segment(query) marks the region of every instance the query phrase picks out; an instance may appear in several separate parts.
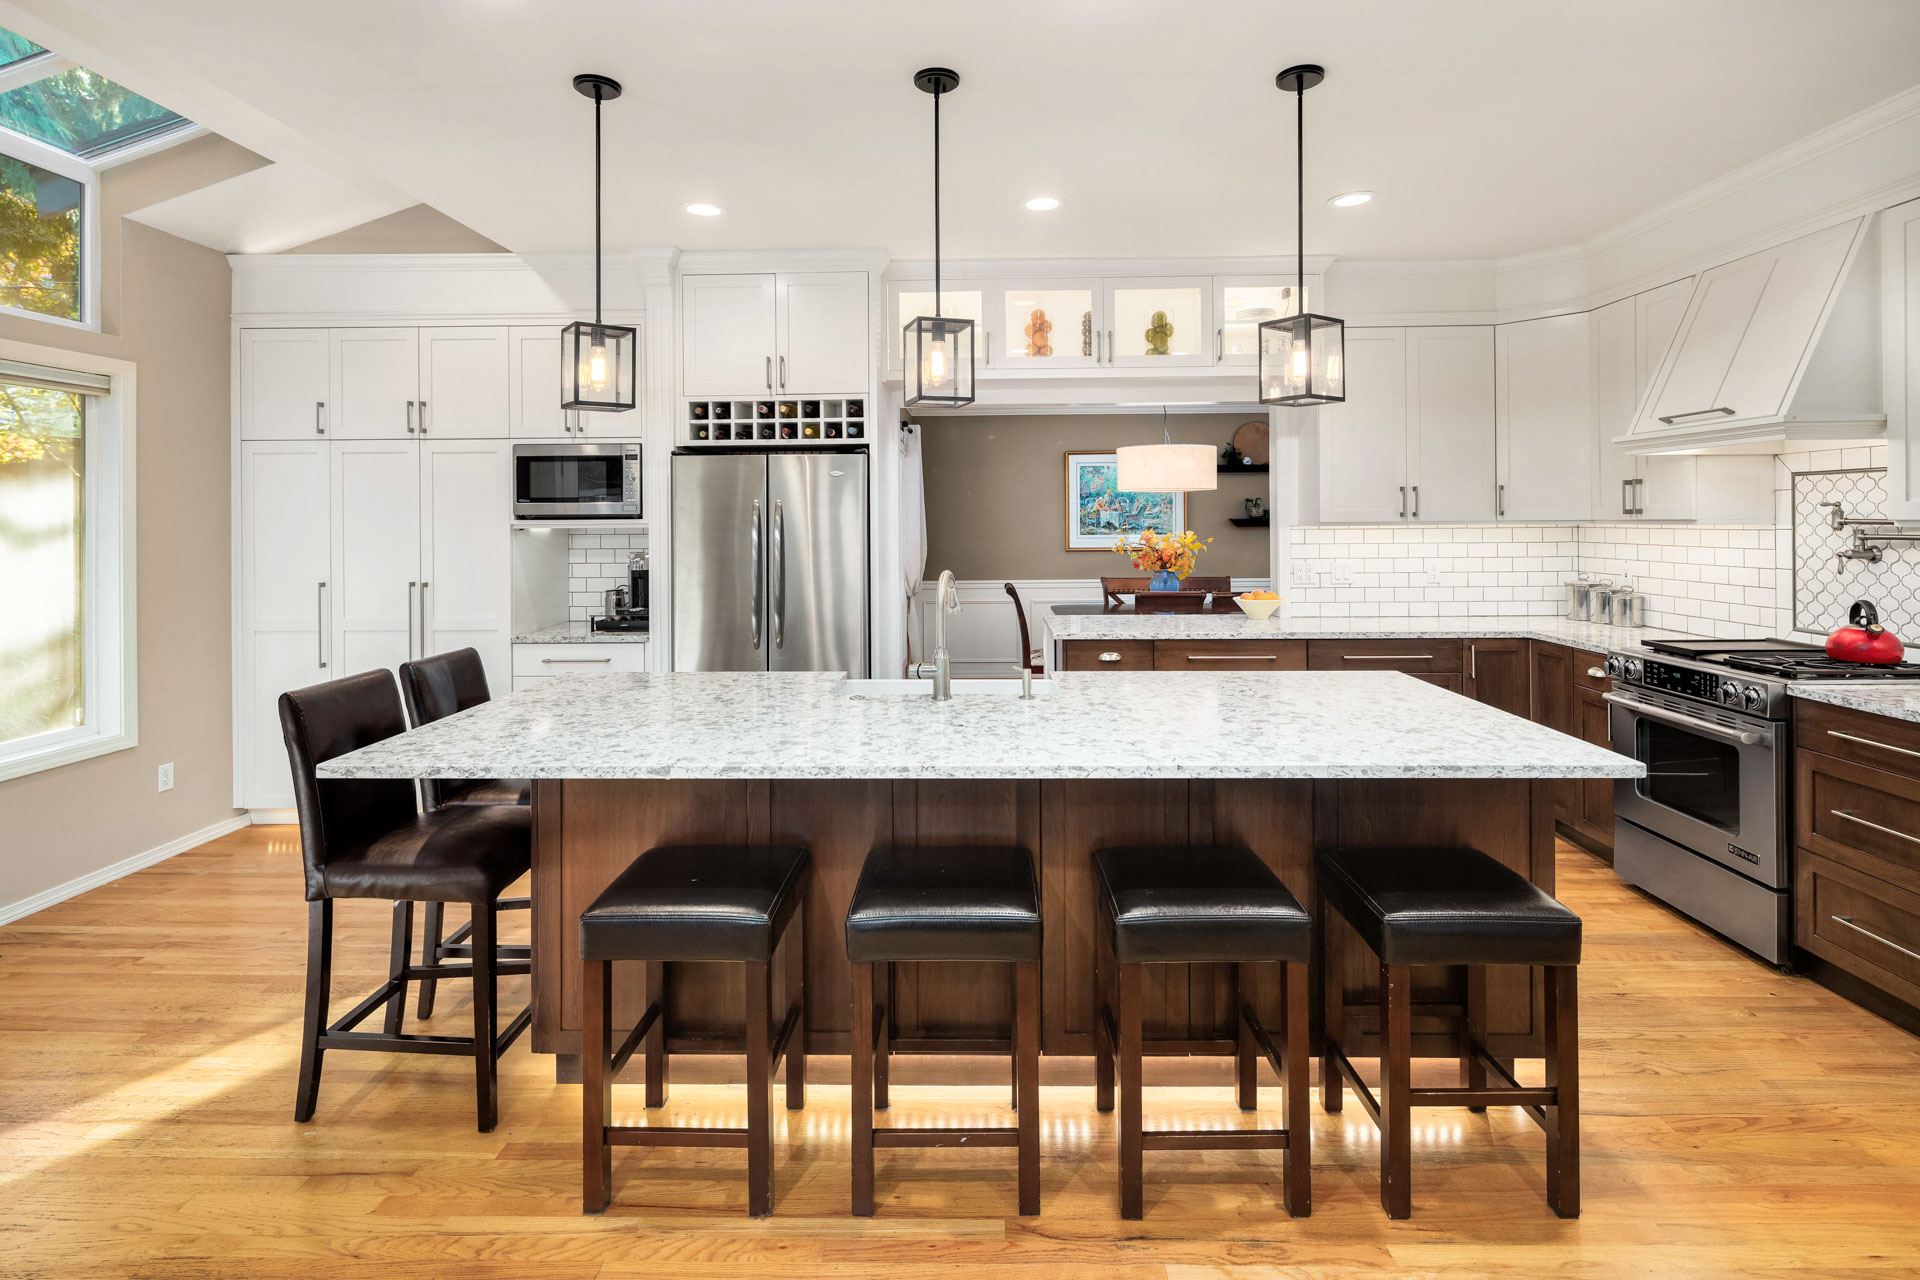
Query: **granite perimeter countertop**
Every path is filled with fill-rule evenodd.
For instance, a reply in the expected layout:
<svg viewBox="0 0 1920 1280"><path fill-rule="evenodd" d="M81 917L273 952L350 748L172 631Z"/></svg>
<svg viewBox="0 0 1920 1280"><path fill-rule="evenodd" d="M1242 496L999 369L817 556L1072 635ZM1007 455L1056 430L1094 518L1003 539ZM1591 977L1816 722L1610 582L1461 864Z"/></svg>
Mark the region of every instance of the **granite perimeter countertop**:
<svg viewBox="0 0 1920 1280"><path fill-rule="evenodd" d="M513 635L511 642L517 644L627 644L646 643L649 637L647 632L593 632L588 623L583 621L573 621Z"/></svg>
<svg viewBox="0 0 1920 1280"><path fill-rule="evenodd" d="M1796 681L1788 687L1792 696L1892 718L1920 722L1920 680L1852 681Z"/></svg>
<svg viewBox="0 0 1920 1280"><path fill-rule="evenodd" d="M1594 651L1635 651L1647 639L1683 638L1685 633L1648 628L1621 628L1546 616L1439 618L1325 618L1286 620L1280 613L1265 621L1254 620L1234 608L1232 612L1079 612L1085 605L1069 605L1070 612L1059 612L1061 606L1050 606L1042 618L1053 640L1195 639L1224 640L1326 639L1420 637L1443 638L1527 638Z"/></svg>
<svg viewBox="0 0 1920 1280"><path fill-rule="evenodd" d="M317 772L327 778L423 777L902 779L927 778L1610 778L1643 776L1635 761L1403 674L1383 672L1098 672L1055 675L1034 701L964 690L949 701L883 691L896 682L846 682L836 673L606 673L560 677L328 761Z"/></svg>

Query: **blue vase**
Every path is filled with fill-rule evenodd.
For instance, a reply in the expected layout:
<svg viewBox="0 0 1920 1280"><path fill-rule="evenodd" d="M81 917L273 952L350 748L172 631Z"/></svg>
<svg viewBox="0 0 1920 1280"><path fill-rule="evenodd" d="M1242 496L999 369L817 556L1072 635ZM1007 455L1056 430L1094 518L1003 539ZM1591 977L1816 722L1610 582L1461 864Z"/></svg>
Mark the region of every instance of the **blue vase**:
<svg viewBox="0 0 1920 1280"><path fill-rule="evenodd" d="M1181 584L1181 579L1169 569L1162 569L1155 572L1150 579L1149 590L1153 592L1176 592L1180 590Z"/></svg>

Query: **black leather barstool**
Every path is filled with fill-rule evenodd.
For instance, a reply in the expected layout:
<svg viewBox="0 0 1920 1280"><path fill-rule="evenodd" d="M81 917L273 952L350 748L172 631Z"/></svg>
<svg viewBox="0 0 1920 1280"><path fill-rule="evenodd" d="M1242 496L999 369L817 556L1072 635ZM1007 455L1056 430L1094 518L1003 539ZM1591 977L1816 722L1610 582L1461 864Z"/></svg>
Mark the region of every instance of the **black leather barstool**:
<svg viewBox="0 0 1920 1280"><path fill-rule="evenodd" d="M1308 963L1312 948L1311 918L1279 879L1252 851L1237 847L1157 846L1098 849L1092 856L1103 927L1098 929L1096 964L1097 1107L1104 1112L1113 1110L1116 1059L1120 1094L1120 1197L1122 1218L1142 1219L1145 1150L1286 1150L1282 1201L1292 1217L1309 1215L1311 1135L1307 1095L1308 1033ZM1258 1054L1264 1054L1283 1083L1287 1123L1282 1129L1146 1131L1143 1126L1142 1056L1157 1046L1143 1041L1142 980L1146 965L1208 962L1234 964L1234 1039L1217 1047L1236 1058L1237 1103L1243 1111L1256 1111ZM1277 963L1282 970L1284 1052L1277 1048L1251 1005L1256 964ZM1184 1041L1159 1047L1173 1053L1203 1052L1213 1047Z"/></svg>
<svg viewBox="0 0 1920 1280"><path fill-rule="evenodd" d="M769 1094L772 1071L785 1057L787 1108L803 1109L805 1096L805 904L812 872L807 850L783 846L717 845L656 847L634 860L580 916L579 935L582 968L584 1213L600 1213L612 1202L611 1159L614 1145L745 1147L748 1153L748 1213L759 1218L773 1212L772 1135ZM675 961L718 961L739 964L744 981L745 1043L709 1047L745 1052L748 1081L747 1127L619 1126L612 1124L612 1081L645 1040L646 1106L659 1107L666 1102L667 1057L664 965ZM647 1007L619 1048L610 1051L612 1018L611 964L620 961L645 962ZM776 1031L770 1015L772 958L791 924L796 931L788 951L789 1004Z"/></svg>
<svg viewBox="0 0 1920 1280"><path fill-rule="evenodd" d="M1323 1102L1329 1113L1341 1110L1344 1076L1381 1131L1382 1205L1390 1218L1410 1217L1410 1107L1519 1105L1547 1134L1547 1200L1563 1219L1579 1216L1577 974L1581 948L1581 919L1530 881L1482 852L1469 849L1368 849L1322 853L1317 860L1320 901L1347 921L1379 959L1382 992L1380 1060L1383 1096L1376 1100L1345 1053L1345 993L1338 946L1326 946ZM1485 1044L1485 965L1545 966L1545 1085L1524 1087ZM1420 964L1466 968L1466 999L1460 1038L1461 1088L1413 1088L1411 1082L1413 1008L1410 969ZM1488 1088L1488 1072L1503 1083Z"/></svg>
<svg viewBox="0 0 1920 1280"><path fill-rule="evenodd" d="M853 966L852 1071L853 1160L852 1201L854 1215L873 1216L875 1147L1018 1146L1018 1212L1025 1216L1039 1213L1039 970L1042 936L1039 896L1030 853L1022 847L879 847L869 853L853 893L846 920L847 955ZM874 1110L888 1108L888 1059L892 1052L917 1050L1011 1052L1017 1125L1009 1127L874 1128ZM892 964L900 962L997 962L1012 965L1015 991L1014 1027L1009 1040L944 1041L923 1047L891 1037Z"/></svg>
<svg viewBox="0 0 1920 1280"><path fill-rule="evenodd" d="M528 960L500 960L495 942L498 894L530 869L531 810L516 806L472 806L419 812L411 779L318 779L315 768L325 761L406 731L393 676L381 669L280 695L278 709L292 770L300 826L310 931L302 1055L295 1118L303 1123L313 1115L325 1051L338 1049L462 1055L475 1057L479 1131L490 1132L498 1121L497 1060L531 1021L531 1005L514 1017L503 1032L497 1029L497 976L530 973ZM333 901L340 898L391 900L395 905L389 980L340 1019L329 1023ZM402 1034L407 982L471 976L474 981L474 1037ZM473 914L470 965L408 964L414 902L468 904ZM384 1004L387 1015L383 1034L352 1030Z"/></svg>
<svg viewBox="0 0 1920 1280"><path fill-rule="evenodd" d="M416 726L431 723L491 700L483 662L477 650L470 647L403 663L399 669L400 683L409 719ZM531 783L525 779L425 779L421 784L429 810L458 805L531 803ZM443 939L443 905L437 902L424 905L421 948L423 965L433 965L450 958L471 958L471 921ZM431 1017L438 987L435 979L420 980L416 1015L423 1019ZM496 910L529 910L529 897L500 898ZM500 948L500 958L529 959L530 947L503 944Z"/></svg>

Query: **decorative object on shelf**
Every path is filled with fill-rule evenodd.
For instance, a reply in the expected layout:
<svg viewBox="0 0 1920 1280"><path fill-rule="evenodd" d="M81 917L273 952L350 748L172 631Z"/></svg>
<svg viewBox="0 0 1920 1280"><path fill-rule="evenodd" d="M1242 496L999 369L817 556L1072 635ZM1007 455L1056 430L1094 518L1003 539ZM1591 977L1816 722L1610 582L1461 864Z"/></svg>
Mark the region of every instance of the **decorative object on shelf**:
<svg viewBox="0 0 1920 1280"><path fill-rule="evenodd" d="M1024 334L1027 339L1026 355L1030 357L1047 357L1053 354L1050 338L1052 326L1043 309L1036 308L1031 312L1029 320L1024 329Z"/></svg>
<svg viewBox="0 0 1920 1280"><path fill-rule="evenodd" d="M622 86L605 75L581 74L572 79L575 90L594 100L595 314L593 322L576 322L562 329L563 409L609 412L632 411L636 403L637 330L632 327L606 324L603 319L602 294L602 187L601 104L621 96Z"/></svg>
<svg viewBox="0 0 1920 1280"><path fill-rule="evenodd" d="M1259 327L1258 383L1261 403L1303 407L1344 401L1344 323L1340 320L1303 311L1263 322ZM1296 94L1296 209L1298 286L1304 299L1304 92L1325 80L1324 68L1304 63L1287 68L1275 78L1278 89Z"/></svg>
<svg viewBox="0 0 1920 1280"><path fill-rule="evenodd" d="M1067 529L1067 551L1109 551L1116 537L1121 538L1185 527L1184 495L1179 492L1131 492L1120 489L1118 460L1115 452L1066 452L1065 461Z"/></svg>
<svg viewBox="0 0 1920 1280"><path fill-rule="evenodd" d="M1265 467L1269 461L1269 423L1264 419L1248 421L1237 428L1232 439L1232 446L1238 454L1243 465Z"/></svg>
<svg viewBox="0 0 1920 1280"><path fill-rule="evenodd" d="M1117 451L1120 487L1131 492L1161 492L1215 490L1219 484L1212 446L1202 444L1177 444L1171 441L1166 409L1163 405L1163 444L1121 446Z"/></svg>
<svg viewBox="0 0 1920 1280"><path fill-rule="evenodd" d="M934 316L918 316L905 326L904 347L906 378L904 405L964 406L974 401L974 325L972 320L942 317L940 232L940 98L956 89L960 78L951 69L926 68L914 74L914 86L933 96L934 146Z"/></svg>
<svg viewBox="0 0 1920 1280"><path fill-rule="evenodd" d="M1266 517L1267 513L1265 499L1258 497L1251 497L1244 500L1244 510L1247 517L1257 519Z"/></svg>
<svg viewBox="0 0 1920 1280"><path fill-rule="evenodd" d="M1081 333L1082 339L1082 357L1091 357L1094 353L1093 340L1092 311L1083 312Z"/></svg>
<svg viewBox="0 0 1920 1280"><path fill-rule="evenodd" d="M1172 592L1181 590L1181 580L1192 572L1198 555L1211 544L1212 538L1201 539L1189 529L1177 534L1164 536L1149 528L1141 533L1137 540L1130 542L1124 537L1113 543L1112 551L1129 556L1135 569L1152 571L1149 590L1153 592Z"/></svg>
<svg viewBox="0 0 1920 1280"><path fill-rule="evenodd" d="M1173 333L1173 326L1165 310L1156 310L1152 314L1148 328L1143 332L1146 343L1145 354L1151 356L1166 356L1170 354L1170 345Z"/></svg>

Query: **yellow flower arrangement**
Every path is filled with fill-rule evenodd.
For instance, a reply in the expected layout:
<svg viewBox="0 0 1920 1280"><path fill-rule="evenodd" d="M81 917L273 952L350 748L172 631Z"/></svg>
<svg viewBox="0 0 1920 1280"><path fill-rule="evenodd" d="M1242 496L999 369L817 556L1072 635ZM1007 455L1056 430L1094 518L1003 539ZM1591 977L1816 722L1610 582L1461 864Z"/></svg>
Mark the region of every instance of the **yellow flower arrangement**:
<svg viewBox="0 0 1920 1280"><path fill-rule="evenodd" d="M1116 553L1130 556L1134 568L1145 571L1168 571L1183 579L1192 572L1198 555L1211 545L1213 538L1201 539L1190 530L1165 538L1151 528L1141 534L1137 542L1130 543L1124 538L1117 540L1112 549Z"/></svg>

